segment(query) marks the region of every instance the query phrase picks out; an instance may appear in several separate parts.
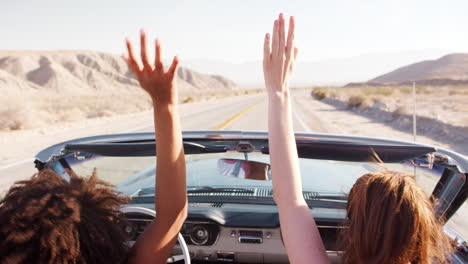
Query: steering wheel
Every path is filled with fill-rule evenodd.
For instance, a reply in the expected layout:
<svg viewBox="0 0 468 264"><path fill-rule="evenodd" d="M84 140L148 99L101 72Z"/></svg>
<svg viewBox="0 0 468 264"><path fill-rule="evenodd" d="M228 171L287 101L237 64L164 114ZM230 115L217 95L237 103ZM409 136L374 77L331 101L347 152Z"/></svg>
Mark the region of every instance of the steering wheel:
<svg viewBox="0 0 468 264"><path fill-rule="evenodd" d="M189 251L186 243L182 235L179 232L178 237L178 241L183 253L182 255L178 255L172 256L168 258L167 262L170 263L176 262L180 260L184 260L185 264L189 264L191 263ZM156 217L156 212L153 210L147 208L141 207L123 207L119 210L124 214L129 213L139 213L147 215L154 217Z"/></svg>

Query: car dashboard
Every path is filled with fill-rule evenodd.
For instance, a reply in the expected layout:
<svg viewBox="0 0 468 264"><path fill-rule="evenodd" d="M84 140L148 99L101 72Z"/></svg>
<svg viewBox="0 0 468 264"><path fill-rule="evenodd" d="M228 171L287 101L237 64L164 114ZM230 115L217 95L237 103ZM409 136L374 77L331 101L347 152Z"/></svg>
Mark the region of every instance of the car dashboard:
<svg viewBox="0 0 468 264"><path fill-rule="evenodd" d="M181 233L187 243L192 263L221 263L225 262L238 263L289 263L280 228L277 207L272 205L229 204L225 203L190 203L188 216L182 228ZM343 228L344 210L340 209L320 208L311 209L315 218L326 249L332 263L339 263L339 258L336 243L339 232ZM135 241L153 219L149 216L134 213L126 214L129 221L128 231L131 241ZM172 255L181 255L181 249L176 245ZM139 204L138 206L154 209L154 204Z"/></svg>

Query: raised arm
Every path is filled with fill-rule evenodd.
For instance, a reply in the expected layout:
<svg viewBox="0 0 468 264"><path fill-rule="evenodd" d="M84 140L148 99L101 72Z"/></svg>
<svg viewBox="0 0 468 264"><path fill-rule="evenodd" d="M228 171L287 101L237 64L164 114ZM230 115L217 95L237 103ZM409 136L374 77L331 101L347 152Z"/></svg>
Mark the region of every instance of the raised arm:
<svg viewBox="0 0 468 264"><path fill-rule="evenodd" d="M274 22L272 42L270 47L270 35L266 33L264 47L264 59L263 63L264 75L269 101L268 115L269 125L269 142L271 165L273 179L274 199L278 206L282 233L290 262L294 264L303 263L330 263L313 217L303 197L297 150L293 130L290 93L288 86L288 81L293 69L297 53L297 49L294 44L294 32L295 26L293 17L290 18L287 40L285 34L285 22L283 14L280 14L278 19Z"/></svg>
<svg viewBox="0 0 468 264"><path fill-rule="evenodd" d="M157 147L156 190L155 204L157 211L157 217L138 239L133 249L128 263L165 263L174 246L176 240L187 214L187 206L185 161L177 102L178 98L175 80L175 76L178 65L178 58L174 57L172 64L166 72L162 63L160 42L156 39L156 55L155 62L151 63L147 54L147 43L145 31L141 30L141 58L142 64L136 59L131 42L127 38L128 55L124 57L131 70L138 79L141 86L151 97L153 105Z"/></svg>

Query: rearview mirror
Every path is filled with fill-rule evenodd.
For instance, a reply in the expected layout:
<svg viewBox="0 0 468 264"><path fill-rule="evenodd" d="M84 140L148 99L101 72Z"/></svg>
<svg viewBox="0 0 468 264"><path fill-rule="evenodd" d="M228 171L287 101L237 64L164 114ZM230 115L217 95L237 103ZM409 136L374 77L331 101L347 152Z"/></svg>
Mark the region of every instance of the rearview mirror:
<svg viewBox="0 0 468 264"><path fill-rule="evenodd" d="M254 180L271 180L271 170L269 164L255 161L244 160L232 159L219 159L218 162L218 170L221 175Z"/></svg>

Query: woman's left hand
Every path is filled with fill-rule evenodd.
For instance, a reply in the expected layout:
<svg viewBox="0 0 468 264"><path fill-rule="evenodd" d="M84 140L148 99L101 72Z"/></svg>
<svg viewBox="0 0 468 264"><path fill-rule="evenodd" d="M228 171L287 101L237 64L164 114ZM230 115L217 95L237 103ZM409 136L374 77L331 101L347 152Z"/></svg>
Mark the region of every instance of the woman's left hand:
<svg viewBox="0 0 468 264"><path fill-rule="evenodd" d="M159 107L177 104L178 95L177 94L177 90L175 82L175 74L177 70L179 61L177 57L174 57L171 65L168 71L164 71L161 52L161 45L159 40L155 40L156 54L154 63L150 63L147 50L147 38L145 30L141 30L140 36L141 40L141 57L142 65L135 57L131 41L127 37L126 41L128 53L124 58L132 72L137 78L142 88L149 93L155 105Z"/></svg>

